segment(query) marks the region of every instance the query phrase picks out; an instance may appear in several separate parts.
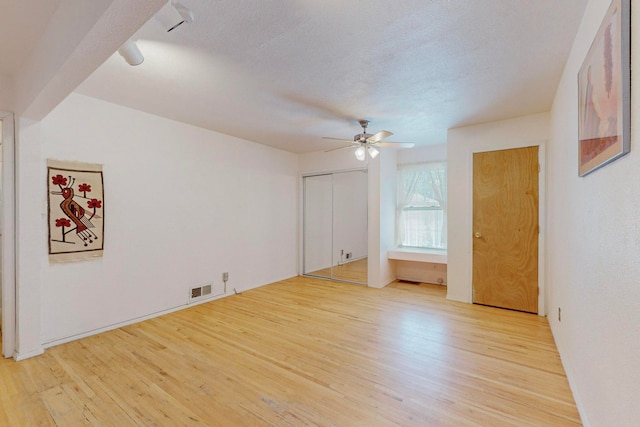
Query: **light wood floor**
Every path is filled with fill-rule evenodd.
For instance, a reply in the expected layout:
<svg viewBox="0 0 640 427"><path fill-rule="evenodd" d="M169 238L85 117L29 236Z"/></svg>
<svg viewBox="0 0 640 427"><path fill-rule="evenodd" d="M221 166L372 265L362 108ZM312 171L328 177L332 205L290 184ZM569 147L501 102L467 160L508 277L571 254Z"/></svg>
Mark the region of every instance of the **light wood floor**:
<svg viewBox="0 0 640 427"><path fill-rule="evenodd" d="M298 277L113 331L48 349L42 356L20 362L0 360L0 426L302 426L552 426L581 425L546 319L534 315L445 301L443 286L395 283L381 290L309 278Z"/></svg>

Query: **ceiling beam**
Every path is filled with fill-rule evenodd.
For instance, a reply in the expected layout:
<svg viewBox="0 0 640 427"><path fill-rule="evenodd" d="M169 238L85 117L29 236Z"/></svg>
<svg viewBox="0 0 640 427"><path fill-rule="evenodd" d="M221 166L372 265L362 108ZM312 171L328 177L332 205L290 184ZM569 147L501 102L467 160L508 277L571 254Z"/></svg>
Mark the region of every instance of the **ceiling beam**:
<svg viewBox="0 0 640 427"><path fill-rule="evenodd" d="M85 0L62 0L34 50L20 70L13 78L13 110L17 115L36 120L41 120L107 59L167 2L164 0L93 0L89 2Z"/></svg>

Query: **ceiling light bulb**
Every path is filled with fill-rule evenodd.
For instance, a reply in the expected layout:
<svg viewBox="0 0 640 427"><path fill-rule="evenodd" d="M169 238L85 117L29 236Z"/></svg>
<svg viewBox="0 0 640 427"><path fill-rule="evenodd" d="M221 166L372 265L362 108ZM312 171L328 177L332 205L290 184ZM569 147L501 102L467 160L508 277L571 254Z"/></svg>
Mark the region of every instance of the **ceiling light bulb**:
<svg viewBox="0 0 640 427"><path fill-rule="evenodd" d="M368 152L371 158L375 158L379 153L379 150L376 148L372 146L369 146L367 149Z"/></svg>
<svg viewBox="0 0 640 427"><path fill-rule="evenodd" d="M118 53L122 56L129 65L134 66L140 65L144 61L144 57L134 41L129 40L118 49Z"/></svg>
<svg viewBox="0 0 640 427"><path fill-rule="evenodd" d="M366 152L364 147L363 146L359 146L355 151L355 155L358 160L360 161L364 161L365 159Z"/></svg>

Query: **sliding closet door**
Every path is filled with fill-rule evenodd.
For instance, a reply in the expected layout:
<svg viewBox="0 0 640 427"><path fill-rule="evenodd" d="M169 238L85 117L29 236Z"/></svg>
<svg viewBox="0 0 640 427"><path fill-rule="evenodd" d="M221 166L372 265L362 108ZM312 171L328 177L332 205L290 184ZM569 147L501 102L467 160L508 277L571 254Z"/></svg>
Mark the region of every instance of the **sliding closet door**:
<svg viewBox="0 0 640 427"><path fill-rule="evenodd" d="M353 171L333 174L333 260L332 279L363 284L367 283L368 204L368 180L366 171Z"/></svg>
<svg viewBox="0 0 640 427"><path fill-rule="evenodd" d="M332 254L332 174L304 177L304 204L303 208L304 214L303 220L304 260L304 274L308 275L331 278Z"/></svg>
<svg viewBox="0 0 640 427"><path fill-rule="evenodd" d="M368 233L367 200L368 179L366 171L350 171L304 177L303 228L303 274L361 284L367 284L367 237Z"/></svg>

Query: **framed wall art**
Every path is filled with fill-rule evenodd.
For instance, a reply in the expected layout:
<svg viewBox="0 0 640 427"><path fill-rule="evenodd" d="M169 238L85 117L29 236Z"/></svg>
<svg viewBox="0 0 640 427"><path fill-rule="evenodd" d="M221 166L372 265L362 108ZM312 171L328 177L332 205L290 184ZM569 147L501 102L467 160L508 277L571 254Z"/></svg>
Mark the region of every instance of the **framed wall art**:
<svg viewBox="0 0 640 427"><path fill-rule="evenodd" d="M93 164L47 160L48 234L49 258L51 262L58 262L77 261L102 257L104 245L104 198L102 166Z"/></svg>
<svg viewBox="0 0 640 427"><path fill-rule="evenodd" d="M630 92L631 88L630 59L631 28L630 21L630 0L613 0L597 33L578 73L579 117L579 175L584 176L630 152Z"/></svg>

